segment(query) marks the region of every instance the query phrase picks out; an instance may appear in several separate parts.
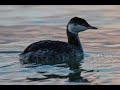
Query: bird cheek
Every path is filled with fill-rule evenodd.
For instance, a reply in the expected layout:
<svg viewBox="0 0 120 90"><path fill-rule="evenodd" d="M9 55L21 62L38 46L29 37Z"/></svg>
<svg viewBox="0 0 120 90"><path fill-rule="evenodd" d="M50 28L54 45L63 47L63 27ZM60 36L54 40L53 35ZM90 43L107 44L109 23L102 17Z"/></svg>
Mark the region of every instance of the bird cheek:
<svg viewBox="0 0 120 90"><path fill-rule="evenodd" d="M82 26L80 30L80 31L84 31L88 29L84 26Z"/></svg>

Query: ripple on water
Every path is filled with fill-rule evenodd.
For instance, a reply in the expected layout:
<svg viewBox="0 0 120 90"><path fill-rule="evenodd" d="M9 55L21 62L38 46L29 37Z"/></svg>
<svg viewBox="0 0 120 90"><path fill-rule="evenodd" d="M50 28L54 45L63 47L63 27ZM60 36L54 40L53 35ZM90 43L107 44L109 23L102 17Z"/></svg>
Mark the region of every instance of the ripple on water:
<svg viewBox="0 0 120 90"><path fill-rule="evenodd" d="M38 84L43 85L47 84L48 85L53 84L51 85L59 84L70 85L103 84L120 84L120 50L119 52L120 43L119 45L120 20L118 19L120 14L119 9L118 9L120 6L113 5L111 6L79 6L72 6L26 6L22 5L24 6L0 6L0 12L1 10L0 19L0 25L2 25L0 28L0 84L22 84L24 85L29 84L33 85ZM78 69L73 69L71 70L66 64L50 65L34 65L36 64L30 65L21 65L18 58L19 53L21 53L25 47L34 42L45 39L60 40L66 41L65 26L67 21L74 16L76 16L86 18L92 24L99 28L95 31L89 30L84 33L80 34L81 39L81 43L82 41L85 47L85 52L87 51L91 53L85 53L85 59L80 62L80 65ZM9 18L8 16L9 13ZM98 53L101 52L103 53ZM104 53L107 52L109 53Z"/></svg>
<svg viewBox="0 0 120 90"><path fill-rule="evenodd" d="M120 69L120 54L100 53L93 54L87 53L85 53L85 59L80 62L80 64L79 69L71 70L70 69L64 62L64 64L50 65L35 65L37 64L30 65L32 64L24 65L20 65L19 61L17 58L16 62L13 60L9 60L3 61L5 60L0 60L1 64L0 62L0 84L15 84L13 83L22 84L38 84L38 83L42 85L43 84L55 84L74 85L78 85L97 84L113 84L112 82L117 83L115 84L120 84L118 80L117 79L120 74L119 71L120 73L119 67ZM9 58L11 56L12 58L12 55L8 54ZM61 83L56 83L59 82ZM3 53L2 55L4 55ZM18 55L17 53L16 55ZM15 57L14 59L16 59ZM114 77L114 81L113 79Z"/></svg>

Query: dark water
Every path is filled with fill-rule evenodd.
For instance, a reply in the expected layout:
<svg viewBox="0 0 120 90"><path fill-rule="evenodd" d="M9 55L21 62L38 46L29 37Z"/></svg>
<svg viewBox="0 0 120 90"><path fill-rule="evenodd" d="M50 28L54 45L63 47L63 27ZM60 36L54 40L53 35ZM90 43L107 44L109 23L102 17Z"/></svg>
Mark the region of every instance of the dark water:
<svg viewBox="0 0 120 90"><path fill-rule="evenodd" d="M109 85L120 84L120 35L119 37L120 31L120 6L118 5L81 5L58 5L60 6L54 5L55 6L49 5L27 5L19 6L5 5L1 5L0 8L0 84L5 85L16 85L14 84L23 85L79 85ZM20 64L18 55L30 44L37 41L42 40L47 40L45 39L54 40L67 41L66 32L66 26L69 20L75 16L77 16L85 19L92 25L98 27L98 30L90 30L83 32L79 34L80 38L85 54L85 59L81 61L79 66L77 66L73 69L69 67L64 63L55 65L22 65Z"/></svg>

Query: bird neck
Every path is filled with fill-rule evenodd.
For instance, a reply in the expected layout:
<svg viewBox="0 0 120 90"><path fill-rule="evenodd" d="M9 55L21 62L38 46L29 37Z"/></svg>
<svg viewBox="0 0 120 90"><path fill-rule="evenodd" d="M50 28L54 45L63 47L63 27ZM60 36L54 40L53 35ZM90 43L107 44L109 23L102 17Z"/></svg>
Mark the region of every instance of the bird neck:
<svg viewBox="0 0 120 90"><path fill-rule="evenodd" d="M78 33L73 33L68 30L68 27L67 30L68 43L74 45L80 49L81 51L82 53L83 51L83 49L79 39Z"/></svg>

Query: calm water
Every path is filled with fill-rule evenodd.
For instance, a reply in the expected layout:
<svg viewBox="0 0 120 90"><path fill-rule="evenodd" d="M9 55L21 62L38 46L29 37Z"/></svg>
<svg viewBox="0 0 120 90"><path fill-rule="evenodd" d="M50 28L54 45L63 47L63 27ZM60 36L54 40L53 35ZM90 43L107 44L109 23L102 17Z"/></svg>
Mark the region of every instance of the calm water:
<svg viewBox="0 0 120 90"><path fill-rule="evenodd" d="M118 5L112 6L114 5L87 5L89 6L83 5L61 5L57 6L53 5L34 5L17 6L7 5L1 5L0 8L0 84L5 85L16 85L14 84L23 85L79 85L113 85L115 84L120 85L120 6ZM47 40L45 39L54 40L67 41L66 32L66 26L69 20L75 16L77 16L86 19L90 24L99 28L98 30L90 30L83 32L79 34L81 42L83 46L85 54L85 59L81 62L78 69L71 69L64 64L52 65L54 66L48 65L22 65L20 64L18 55L30 44L37 41L42 40Z"/></svg>

